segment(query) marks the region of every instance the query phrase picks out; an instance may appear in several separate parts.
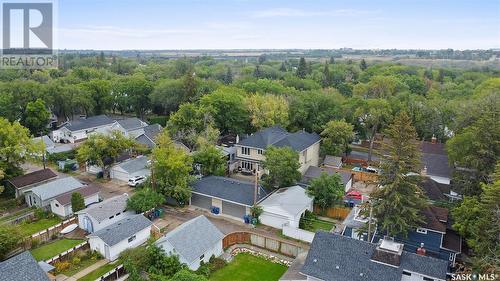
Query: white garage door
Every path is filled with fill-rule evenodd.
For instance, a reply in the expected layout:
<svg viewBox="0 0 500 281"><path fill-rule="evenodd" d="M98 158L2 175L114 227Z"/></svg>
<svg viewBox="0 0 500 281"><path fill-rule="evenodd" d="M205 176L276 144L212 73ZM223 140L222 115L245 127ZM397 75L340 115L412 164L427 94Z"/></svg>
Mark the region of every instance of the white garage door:
<svg viewBox="0 0 500 281"><path fill-rule="evenodd" d="M241 205L236 204L224 201L222 201L222 213L228 215L238 218L241 218L242 220L246 213L246 207Z"/></svg>
<svg viewBox="0 0 500 281"><path fill-rule="evenodd" d="M129 176L129 174L125 172L121 171L117 169L112 169L110 173L110 177L113 179L116 179L121 181L128 182Z"/></svg>
<svg viewBox="0 0 500 281"><path fill-rule="evenodd" d="M277 216L274 214L267 212L263 212L259 218L261 223L275 228L282 229L282 226L287 223L290 221L288 219L283 217Z"/></svg>

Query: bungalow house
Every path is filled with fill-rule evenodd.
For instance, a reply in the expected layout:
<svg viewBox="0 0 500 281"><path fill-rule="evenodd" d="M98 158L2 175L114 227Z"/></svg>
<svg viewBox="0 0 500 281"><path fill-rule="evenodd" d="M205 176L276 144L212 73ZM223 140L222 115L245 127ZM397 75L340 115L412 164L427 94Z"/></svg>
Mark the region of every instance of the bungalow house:
<svg viewBox="0 0 500 281"><path fill-rule="evenodd" d="M207 176L195 181L192 185L192 194L189 203L191 206L208 210L216 214L221 214L236 219L243 220L245 215L251 214L250 209L255 203L257 204L263 200L268 195L268 191L259 185L255 191L255 183L242 181L230 178L215 176ZM253 201L256 194L256 202Z"/></svg>
<svg viewBox="0 0 500 281"><path fill-rule="evenodd" d="M185 263L190 270L197 270L199 267L201 262L208 263L212 256L219 257L223 252L223 242L224 234L204 216L201 215L182 224L159 239L155 242L157 246L163 249L168 255L178 255L181 263Z"/></svg>
<svg viewBox="0 0 500 281"><path fill-rule="evenodd" d="M159 124L152 124L142 128L143 132L135 137L136 142L142 144L151 149L155 147L156 143L155 139L157 135L161 132L162 128Z"/></svg>
<svg viewBox="0 0 500 281"><path fill-rule="evenodd" d="M424 177L418 184L420 188L424 191L428 198L431 202L444 201L449 201L460 200L462 197L451 189L451 185L440 183L429 177Z"/></svg>
<svg viewBox="0 0 500 281"><path fill-rule="evenodd" d="M416 252L418 248L424 245L428 256L454 262L457 254L462 252L461 237L455 231L450 228L451 224L448 217L448 210L444 208L430 206L421 212L424 219L424 224L418 228L409 232L407 237L402 237L398 236L393 238L400 243L403 243L406 251ZM356 239L366 240L367 234L358 230L367 223L368 218L364 217L359 214L359 209L354 208L343 223L345 227L341 235L352 237ZM377 240L383 238L383 234L376 230L373 236L372 242Z"/></svg>
<svg viewBox="0 0 500 281"><path fill-rule="evenodd" d="M318 166L319 162L320 140L320 136L315 133L308 133L303 130L293 133L288 132L280 126L275 126L269 128L263 129L235 144L236 149L236 158L239 162L239 167L244 171L252 172L262 170L261 163L265 158L264 153L268 146L282 147L289 147L299 153L300 171L303 175L309 166Z"/></svg>
<svg viewBox="0 0 500 281"><path fill-rule="evenodd" d="M124 194L112 197L101 202L89 206L83 210L76 212L78 219L78 226L89 233L92 233L100 230L125 218L135 215L135 212L126 210L128 196L125 192Z"/></svg>
<svg viewBox="0 0 500 281"><path fill-rule="evenodd" d="M304 263L299 271L298 280L316 281L320 280L337 281L358 281L373 280L396 281L408 281L427 280L442 281L447 280L447 275L449 271L449 263L445 261L426 256L424 250L419 254L403 251L404 245L388 239L382 239L376 244L354 239L336 234L321 231L316 233ZM292 279L279 279L283 281Z"/></svg>
<svg viewBox="0 0 500 281"><path fill-rule="evenodd" d="M92 184L87 185L71 191L60 195L54 198L50 203L51 211L55 214L62 217L70 217L73 213L71 199L73 193L77 193L81 194L84 200L85 207L95 203L99 202L99 186Z"/></svg>
<svg viewBox="0 0 500 281"><path fill-rule="evenodd" d="M57 143L59 142L66 143L75 143L83 141L87 139L90 134L97 133L108 134L115 130L119 130L123 132L124 130L119 124L118 122L112 119L105 115L99 115L86 118L67 122L67 123L58 129L53 131L51 135L52 140Z"/></svg>
<svg viewBox="0 0 500 281"><path fill-rule="evenodd" d="M148 126L148 124L140 119L135 117L131 117L131 118L118 119L116 120L120 126L125 136L129 137L134 138L144 133L144 128Z"/></svg>
<svg viewBox="0 0 500 281"><path fill-rule="evenodd" d="M110 171L110 178L115 179L126 182L132 177L137 176L148 176L152 173L148 167L149 165L149 159L145 156L139 156L139 157L126 160L112 167Z"/></svg>
<svg viewBox="0 0 500 281"><path fill-rule="evenodd" d="M310 166L306 171L301 181L301 184L308 186L312 180L320 177L322 173L326 173L329 175L339 174L340 175L345 192L346 192L352 188L353 180L353 174L342 170L338 170L333 168L327 167L322 167Z"/></svg>
<svg viewBox="0 0 500 281"><path fill-rule="evenodd" d="M150 238L152 222L141 214L136 215L125 218L105 227L87 236L90 247L90 249L97 251L103 255L108 260L113 261L117 259L120 253L127 249L136 247L142 244Z"/></svg>
<svg viewBox="0 0 500 281"><path fill-rule="evenodd" d="M305 189L299 186L292 186L290 187L282 188L276 191L259 203L264 212L260 215L259 219L262 224L274 227L280 229L285 225L288 225L292 227L298 228L300 219L306 210L313 211L313 198L307 195Z"/></svg>
<svg viewBox="0 0 500 281"><path fill-rule="evenodd" d="M12 178L6 181L8 186L12 187L16 198L23 195L27 191L34 187L45 183L56 178L58 176L52 170L47 168L29 173L24 175Z"/></svg>
<svg viewBox="0 0 500 281"><path fill-rule="evenodd" d="M75 190L84 186L81 182L76 179L72 177L66 177L50 181L45 183L37 186L25 192L25 200L28 206L33 207L33 206L41 208L50 208L50 202L55 198L61 195Z"/></svg>
<svg viewBox="0 0 500 281"><path fill-rule="evenodd" d="M46 272L34 258L29 251L25 251L8 259L4 261L0 262L0 281L50 281L49 277Z"/></svg>

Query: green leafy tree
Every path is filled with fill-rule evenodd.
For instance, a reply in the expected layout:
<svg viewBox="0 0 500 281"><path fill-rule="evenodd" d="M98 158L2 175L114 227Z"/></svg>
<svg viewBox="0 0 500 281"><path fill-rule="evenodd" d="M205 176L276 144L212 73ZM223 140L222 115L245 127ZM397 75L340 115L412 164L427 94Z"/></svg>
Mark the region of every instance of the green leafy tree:
<svg viewBox="0 0 500 281"><path fill-rule="evenodd" d="M225 172L226 165L226 161L222 152L222 151L213 145L207 145L202 145L199 150L193 153L193 163L201 165L201 175L212 175L223 176Z"/></svg>
<svg viewBox="0 0 500 281"><path fill-rule="evenodd" d="M262 164L263 168L269 172L263 181L266 186L272 188L277 188L290 186L295 184L301 177L301 173L297 170L300 168L299 157L297 152L288 147L281 147L281 148L270 146L264 152L265 159Z"/></svg>
<svg viewBox="0 0 500 281"><path fill-rule="evenodd" d="M23 236L19 226L7 224L2 224L4 225L0 225L0 260L6 257L6 255L16 248L22 240Z"/></svg>
<svg viewBox="0 0 500 281"><path fill-rule="evenodd" d="M186 269L182 269L172 276L172 278L168 280L171 281L208 281L208 280L205 276L197 274L191 271Z"/></svg>
<svg viewBox="0 0 500 281"><path fill-rule="evenodd" d="M231 133L243 133L246 129L248 123L249 115L244 103L244 92L240 89L232 87L221 87L214 92L208 95L205 95L200 101L201 106L206 108L207 111L211 113L217 128L224 134Z"/></svg>
<svg viewBox="0 0 500 281"><path fill-rule="evenodd" d="M289 120L289 114L288 116L289 108L288 103L284 97L272 95L260 95L256 94L250 96L245 99L245 104L247 109L250 114L251 124L255 130L259 130L267 127L271 127L275 125L280 125L284 127L288 126Z"/></svg>
<svg viewBox="0 0 500 281"><path fill-rule="evenodd" d="M331 77L330 73L329 66L328 62L325 62L325 65L323 70L322 85L323 87L327 87L331 85Z"/></svg>
<svg viewBox="0 0 500 281"><path fill-rule="evenodd" d="M185 269L187 265L180 263L178 255L166 255L163 250L154 244L153 244L148 247L148 255L150 259L150 265L147 271L154 279L158 276L172 277L175 274L181 270Z"/></svg>
<svg viewBox="0 0 500 281"><path fill-rule="evenodd" d="M300 78L305 78L307 74L308 70L308 68L307 63L304 57L301 57L299 61L298 67L297 68L296 75Z"/></svg>
<svg viewBox="0 0 500 281"><path fill-rule="evenodd" d="M89 165L95 165L101 168L103 172L103 176L106 178L109 173L110 168L120 154L127 150L135 148L136 144L134 140L126 137L119 131L113 131L110 135L98 134L91 134L88 138L77 150L77 158L79 162Z"/></svg>
<svg viewBox="0 0 500 281"><path fill-rule="evenodd" d="M131 209L139 213L145 212L157 207L163 203L165 199L163 195L149 188L143 188L132 195L127 201L127 208Z"/></svg>
<svg viewBox="0 0 500 281"><path fill-rule="evenodd" d="M361 120L362 126L369 132L369 146L368 161L371 161L376 133L380 130L391 117L391 111L389 103L385 100L381 99L370 99L364 103L361 107L356 110L355 115Z"/></svg>
<svg viewBox="0 0 500 281"><path fill-rule="evenodd" d="M104 113L108 110L111 109L112 105L113 98L111 94L111 89L112 89L110 81L106 80L94 79L84 83L83 86L89 93L94 105L93 110L94 108L94 114L99 115Z"/></svg>
<svg viewBox="0 0 500 281"><path fill-rule="evenodd" d="M193 161L192 157L183 150L176 147L169 136L167 131L163 131L156 139L157 145L152 151L151 157L152 159L152 180L153 188L160 191L163 195L171 197L178 201L180 204L184 204L188 200L191 195L191 190L189 186L190 176Z"/></svg>
<svg viewBox="0 0 500 281"><path fill-rule="evenodd" d="M48 123L50 116L50 112L47 108L45 102L41 99L37 99L36 101L30 102L26 105L26 108L22 118L21 123L30 130L32 134L36 136L40 136L45 129Z"/></svg>
<svg viewBox="0 0 500 281"><path fill-rule="evenodd" d="M146 80L144 76L138 75L128 76L119 79L114 88L116 92L121 94L122 96L126 98L127 103L136 114L136 115L142 119L144 119L145 114L150 107L150 100L149 95L153 90L153 86L150 82Z"/></svg>
<svg viewBox="0 0 500 281"><path fill-rule="evenodd" d="M412 179L406 175L410 172L414 172L420 170L418 147L415 130L412 126L408 116L403 111L396 118L386 131L389 141L383 148L389 156L383 161L382 170L380 177L381 188L372 193L370 202L373 209L373 215L376 220L380 230L391 236L401 235L406 236L409 230L416 228L423 223L421 212L427 205L427 199L422 191Z"/></svg>
<svg viewBox="0 0 500 281"><path fill-rule="evenodd" d="M29 130L16 121L11 123L6 119L0 117L0 173L7 179L17 176L22 174L21 164L28 160L32 160L43 153L44 149L42 143L33 141L30 136Z"/></svg>
<svg viewBox="0 0 500 281"><path fill-rule="evenodd" d="M321 147L324 153L328 155L340 155L343 153L347 153L349 149L349 143L353 140L354 134L354 126L348 123L343 120L332 120L326 124L325 128L321 134L322 140L322 145Z"/></svg>
<svg viewBox="0 0 500 281"><path fill-rule="evenodd" d="M366 62L365 59L362 59L360 62L360 69L362 70L366 70L367 68L368 67Z"/></svg>
<svg viewBox="0 0 500 281"><path fill-rule="evenodd" d="M71 205L73 213L75 213L81 210L85 209L85 205L84 198L81 193L75 192L71 194Z"/></svg>
<svg viewBox="0 0 500 281"><path fill-rule="evenodd" d="M308 195L314 198L314 201L323 211L333 206L342 202L344 194L344 186L339 174L328 175L326 172L323 172L319 178L313 179L310 183L310 187L306 191Z"/></svg>

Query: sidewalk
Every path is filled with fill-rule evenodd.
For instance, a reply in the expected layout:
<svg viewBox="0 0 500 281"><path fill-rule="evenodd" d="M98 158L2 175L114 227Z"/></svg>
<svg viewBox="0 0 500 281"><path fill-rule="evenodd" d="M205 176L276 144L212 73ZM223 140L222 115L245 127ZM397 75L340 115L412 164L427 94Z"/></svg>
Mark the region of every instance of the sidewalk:
<svg viewBox="0 0 500 281"><path fill-rule="evenodd" d="M105 259L103 259L92 265L86 268L67 279L68 280L77 280L79 279L102 266L109 263L109 260Z"/></svg>

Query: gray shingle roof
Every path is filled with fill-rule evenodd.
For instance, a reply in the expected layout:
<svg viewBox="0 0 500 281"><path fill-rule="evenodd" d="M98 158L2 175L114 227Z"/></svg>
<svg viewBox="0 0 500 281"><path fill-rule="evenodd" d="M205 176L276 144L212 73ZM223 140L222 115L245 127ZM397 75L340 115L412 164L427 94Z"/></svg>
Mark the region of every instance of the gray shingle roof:
<svg viewBox="0 0 500 281"><path fill-rule="evenodd" d="M128 217L108 226L88 236L92 237L94 236L98 237L105 243L109 246L112 246L124 240L129 238L137 233L142 230L152 225L152 222L141 214L139 214L134 216Z"/></svg>
<svg viewBox="0 0 500 281"><path fill-rule="evenodd" d="M95 219L99 222L103 221L111 216L122 212L126 210L128 196L127 194L123 194L105 200L97 204L94 204L81 211L77 212L77 214L81 213L85 213L89 215Z"/></svg>
<svg viewBox="0 0 500 281"><path fill-rule="evenodd" d="M30 185L45 181L57 177L57 173L56 175L52 170L47 168L48 169L44 169L36 171L7 180L14 186L14 187L19 188Z"/></svg>
<svg viewBox="0 0 500 281"><path fill-rule="evenodd" d="M157 135L161 132L162 128L159 124L152 124L143 128L144 130L144 134L142 134L136 137L136 141L147 146L147 147L152 148L156 145L155 143L155 139Z"/></svg>
<svg viewBox="0 0 500 281"><path fill-rule="evenodd" d="M117 165L117 166L121 168L125 171L130 174L146 169L147 169L148 161L148 157L144 156L141 156L136 158L127 160Z"/></svg>
<svg viewBox="0 0 500 281"><path fill-rule="evenodd" d="M56 179L52 181L42 184L31 189L32 192L37 195L42 199L40 200L46 200L60 195L84 186L84 185L76 179L72 177L66 177L64 178Z"/></svg>
<svg viewBox="0 0 500 281"><path fill-rule="evenodd" d="M401 281L403 270L419 273L428 276L445 280L448 269L448 262L430 257L416 255L416 254L404 251L401 256L401 263L399 267L395 267L371 261L371 257L377 246L374 244L331 233L321 231L316 233L301 273L328 281L343 281L347 280L354 281L380 280L389 281Z"/></svg>
<svg viewBox="0 0 500 281"><path fill-rule="evenodd" d="M58 196L55 198L60 204L64 206L70 204L71 202L71 198L73 193L78 193L82 195L84 199L85 198L89 197L98 193L99 193L99 186L91 183L91 184L76 189Z"/></svg>
<svg viewBox="0 0 500 281"><path fill-rule="evenodd" d="M158 240L156 244L161 247L165 243L170 243L177 253L190 263L197 259L209 249L213 248L215 244L219 242L225 235L203 215L202 215L182 224Z"/></svg>
<svg viewBox="0 0 500 281"><path fill-rule="evenodd" d="M208 176L198 180L193 183L193 191L202 194L238 203L249 206L253 206L254 196L254 183L242 181L230 178L215 176ZM257 202L260 202L268 193L263 187L259 186L259 192L257 198Z"/></svg>
<svg viewBox="0 0 500 281"><path fill-rule="evenodd" d="M352 174L347 172L339 171L332 168L324 167L322 168L314 166L309 166L309 167L306 171L303 177L302 182L308 184L311 180L315 178L319 178L323 172L327 173L328 175L332 175L336 173L340 174L343 184L345 185L348 183L352 176Z"/></svg>
<svg viewBox="0 0 500 281"><path fill-rule="evenodd" d="M121 126L123 128L127 131L138 129L145 127L144 122L139 119L135 117L131 117L133 118L127 118L119 120L116 120Z"/></svg>
<svg viewBox="0 0 500 281"><path fill-rule="evenodd" d="M30 253L29 251L26 251L0 263L0 281L48 281L50 280L46 274L39 265Z"/></svg>
<svg viewBox="0 0 500 281"><path fill-rule="evenodd" d="M70 123L64 126L66 128L71 131L75 131L87 129L102 126L109 124L113 124L115 121L107 116L105 115L99 115L97 116L88 117L85 119L80 119L71 121Z"/></svg>
<svg viewBox="0 0 500 281"><path fill-rule="evenodd" d="M315 143L319 141L320 137L315 133L308 133L304 131L300 131L293 133L288 133L286 130L279 126L275 126L273 127L267 128L257 132L253 135L249 136L238 143L239 145L258 148L265 149L271 145L278 147L283 147L287 146L297 151L301 151Z"/></svg>
<svg viewBox="0 0 500 281"><path fill-rule="evenodd" d="M336 167L340 167L342 164L342 157L336 156L326 155L324 160L323 163L324 165Z"/></svg>

